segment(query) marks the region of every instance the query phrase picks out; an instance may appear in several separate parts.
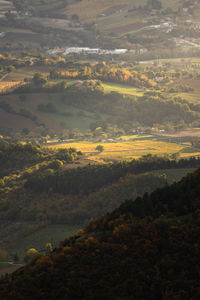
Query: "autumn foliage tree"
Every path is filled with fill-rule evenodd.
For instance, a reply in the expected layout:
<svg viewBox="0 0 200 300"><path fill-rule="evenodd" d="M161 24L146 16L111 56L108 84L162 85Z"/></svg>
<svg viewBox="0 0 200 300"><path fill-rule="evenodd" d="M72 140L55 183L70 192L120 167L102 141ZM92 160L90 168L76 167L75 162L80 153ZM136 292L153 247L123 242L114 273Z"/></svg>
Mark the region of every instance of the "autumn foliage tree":
<svg viewBox="0 0 200 300"><path fill-rule="evenodd" d="M158 299L198 299L200 295L199 290L199 262L200 256L199 252L200 240L200 203L199 198L200 188L199 183L200 169L184 178L178 183L162 188L138 198L134 201L127 201L111 213L92 221L85 229L80 231L72 237L65 240L49 255L37 257L29 264L9 276L0 279L0 297L5 300L25 299L28 293L30 300L41 299L41 294L44 300L50 298L54 300L59 298L68 299L110 299L134 300L141 299L153 300Z"/></svg>

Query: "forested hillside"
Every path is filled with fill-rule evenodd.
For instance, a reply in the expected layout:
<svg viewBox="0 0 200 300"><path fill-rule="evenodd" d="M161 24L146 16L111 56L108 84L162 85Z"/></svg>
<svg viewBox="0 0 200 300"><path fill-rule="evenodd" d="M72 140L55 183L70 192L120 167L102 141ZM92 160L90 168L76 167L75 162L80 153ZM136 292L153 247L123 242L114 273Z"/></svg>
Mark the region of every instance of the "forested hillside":
<svg viewBox="0 0 200 300"><path fill-rule="evenodd" d="M1 165L0 180L0 210L1 228L0 232L1 244L1 249L6 249L9 256L13 258L13 253L19 253L20 259L23 261L25 255L26 245L22 247L23 241L34 233L40 236L40 229L49 229L45 235L45 240L50 241L54 244L57 238L51 226L63 226L64 229L71 226L82 227L91 220L113 210L126 200L135 198L180 178L200 165L199 158L184 159L176 160L148 155L136 160L105 164L80 166L80 164L84 157L82 153L72 148L54 150L28 144L1 143L0 148L0 161ZM28 244L40 249L43 247L42 241L37 243L30 240ZM65 238L64 231L62 237Z"/></svg>
<svg viewBox="0 0 200 300"><path fill-rule="evenodd" d="M86 229L81 231L73 237L62 242L59 248L55 249L50 255L35 257L31 263L12 274L1 279L0 286L0 296L4 299L31 299L98 299L189 299L199 299L199 245L200 241L199 216L200 205L199 200L199 179L200 173L199 169L194 173L187 176L177 183L157 190L149 195L147 194L135 201L127 201L112 213L93 221Z"/></svg>

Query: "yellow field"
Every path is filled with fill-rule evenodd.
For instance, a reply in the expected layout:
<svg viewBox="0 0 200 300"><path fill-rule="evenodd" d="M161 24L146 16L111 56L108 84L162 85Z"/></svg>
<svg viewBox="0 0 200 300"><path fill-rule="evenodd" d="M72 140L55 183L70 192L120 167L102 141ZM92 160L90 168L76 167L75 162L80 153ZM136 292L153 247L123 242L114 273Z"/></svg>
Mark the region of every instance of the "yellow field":
<svg viewBox="0 0 200 300"><path fill-rule="evenodd" d="M9 91L16 88L21 86L25 84L23 81L1 81L0 84L0 93Z"/></svg>
<svg viewBox="0 0 200 300"><path fill-rule="evenodd" d="M132 139L135 139L148 138L152 137L152 135L146 135L148 134L143 135L139 134L134 134L136 135L131 135L121 136L118 138L116 139L119 139L123 141L128 141Z"/></svg>
<svg viewBox="0 0 200 300"><path fill-rule="evenodd" d="M200 152L196 152L192 153L181 153L180 157L181 155L181 158L188 158L192 156L200 156Z"/></svg>
<svg viewBox="0 0 200 300"><path fill-rule="evenodd" d="M179 145L174 143L170 143L158 141L145 140L143 141L122 142L116 143L99 143L85 142L69 143L52 146L47 146L50 148L68 148L72 147L78 150L83 152L89 160L101 162L103 161L128 160L135 158L138 158L144 155L149 154L163 156L166 154L171 154L176 153L182 150L186 146ZM100 153L95 150L96 146L100 144L104 147L104 151Z"/></svg>

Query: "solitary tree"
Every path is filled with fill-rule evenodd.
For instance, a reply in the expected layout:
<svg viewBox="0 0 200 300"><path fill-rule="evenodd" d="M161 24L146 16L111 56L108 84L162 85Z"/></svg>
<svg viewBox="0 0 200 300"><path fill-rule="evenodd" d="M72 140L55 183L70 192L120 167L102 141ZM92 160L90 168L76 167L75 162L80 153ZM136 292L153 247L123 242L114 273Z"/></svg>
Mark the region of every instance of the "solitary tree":
<svg viewBox="0 0 200 300"><path fill-rule="evenodd" d="M102 145L98 145L96 148L97 151L102 152L104 151L104 147Z"/></svg>
<svg viewBox="0 0 200 300"><path fill-rule="evenodd" d="M46 254L50 254L53 250L52 245L51 243L46 243L45 247L46 251Z"/></svg>
<svg viewBox="0 0 200 300"><path fill-rule="evenodd" d="M24 261L27 262L31 261L31 260L39 255L39 253L35 248L31 248L27 250L26 255L24 258Z"/></svg>
<svg viewBox="0 0 200 300"><path fill-rule="evenodd" d="M47 80L43 75L39 73L35 73L32 80L33 80L34 85L36 86L40 86L40 87L44 85L47 81Z"/></svg>

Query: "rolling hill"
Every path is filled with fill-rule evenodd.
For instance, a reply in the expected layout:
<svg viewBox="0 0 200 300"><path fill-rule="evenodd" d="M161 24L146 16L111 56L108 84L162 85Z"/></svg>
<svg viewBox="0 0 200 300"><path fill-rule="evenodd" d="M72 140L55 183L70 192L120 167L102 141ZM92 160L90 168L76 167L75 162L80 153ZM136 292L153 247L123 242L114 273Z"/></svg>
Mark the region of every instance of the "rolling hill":
<svg viewBox="0 0 200 300"><path fill-rule="evenodd" d="M141 198L137 198L135 202L130 200L126 202L113 212L90 223L87 228L79 232L74 236L62 242L58 248L48 255L35 257L32 262L12 274L1 279L0 284L0 295L4 300L25 299L67 299L149 299L199 299L199 247L200 243L199 236L199 180L200 170L187 176L177 183L157 190L150 194L146 194Z"/></svg>
<svg viewBox="0 0 200 300"><path fill-rule="evenodd" d="M1 165L0 178L0 212L1 226L0 231L1 249L5 249L8 253L8 257L12 260L16 252L22 263L27 249L33 247L40 250L44 248L45 243L50 242L55 246L70 232L71 234L91 220L113 210L127 199L135 198L173 181L177 181L189 172L193 171L200 164L199 159L192 158L185 160L176 161L149 155L140 159L127 162L118 162L100 165L89 164L82 166L85 157L73 148L59 149L46 149L28 144L0 144L0 161Z"/></svg>
<svg viewBox="0 0 200 300"><path fill-rule="evenodd" d="M200 46L200 2L194 0L9 0L0 0L0 249L0 281L0 300L45 300L49 299L114 300L195 300L200 298L199 275L200 225L200 188L199 181L200 169L194 171L200 164L200 90L199 86L200 72L199 50ZM26 265L10 275L6 274L28 261Z"/></svg>
<svg viewBox="0 0 200 300"><path fill-rule="evenodd" d="M23 2L16 0L12 0L13 11L7 11L6 18L1 20L2 30L5 36L2 40L2 44L5 48L7 42L17 48L19 42L27 47L33 47L37 46L43 48L47 46L90 46L112 48L116 47L120 48L137 49L139 45L149 49L155 49L155 45L159 45L159 49L164 51L169 40L171 45L171 39L182 34L189 36L189 33L198 36L198 32L195 33L195 26L198 22L200 17L199 12L199 4L195 0L189 1L184 1L144 0L140 1L136 0L132 1L128 0L117 0L114 2L110 0L104 0L98 1L90 0L74 1L76 0L64 1L59 0L35 1L24 0ZM187 26L186 19L191 21L192 26Z"/></svg>

